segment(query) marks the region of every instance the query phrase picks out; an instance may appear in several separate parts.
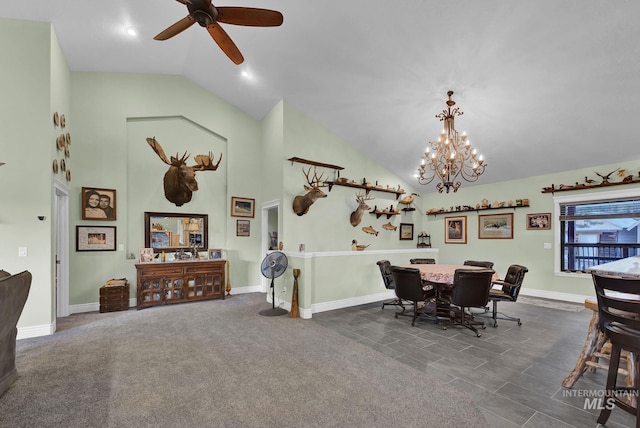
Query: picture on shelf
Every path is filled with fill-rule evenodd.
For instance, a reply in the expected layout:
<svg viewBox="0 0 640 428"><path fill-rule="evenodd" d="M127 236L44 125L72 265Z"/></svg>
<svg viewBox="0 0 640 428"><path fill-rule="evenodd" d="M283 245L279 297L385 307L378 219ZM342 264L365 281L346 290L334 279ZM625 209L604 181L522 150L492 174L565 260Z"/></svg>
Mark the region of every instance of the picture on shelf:
<svg viewBox="0 0 640 428"><path fill-rule="evenodd" d="M154 252L153 248L141 248L139 251L139 262L142 263L150 263L154 261Z"/></svg>
<svg viewBox="0 0 640 428"><path fill-rule="evenodd" d="M209 259L213 260L218 259L222 259L222 249L208 249Z"/></svg>

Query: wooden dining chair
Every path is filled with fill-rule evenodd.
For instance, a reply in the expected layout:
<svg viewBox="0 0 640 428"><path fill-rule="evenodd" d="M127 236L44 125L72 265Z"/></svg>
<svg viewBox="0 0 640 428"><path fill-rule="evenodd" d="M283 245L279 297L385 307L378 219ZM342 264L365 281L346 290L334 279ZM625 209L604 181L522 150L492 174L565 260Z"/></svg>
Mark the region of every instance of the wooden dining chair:
<svg viewBox="0 0 640 428"><path fill-rule="evenodd" d="M636 370L635 377L631 386L621 386L617 384L621 353L625 349L636 356L640 354L640 279L630 279L598 274L594 272L592 276L598 302L599 328L611 342L611 349L605 396L602 409L597 420L599 424L606 424L614 407L612 405L636 416L636 428L640 428L640 416L638 402L638 397L640 393L640 371Z"/></svg>

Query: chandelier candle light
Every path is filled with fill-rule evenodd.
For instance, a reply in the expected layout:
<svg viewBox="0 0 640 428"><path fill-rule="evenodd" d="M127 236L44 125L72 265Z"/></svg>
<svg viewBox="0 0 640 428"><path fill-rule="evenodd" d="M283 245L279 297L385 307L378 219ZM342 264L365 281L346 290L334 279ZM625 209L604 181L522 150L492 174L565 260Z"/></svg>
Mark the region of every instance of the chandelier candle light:
<svg viewBox="0 0 640 428"><path fill-rule="evenodd" d="M474 182L483 174L486 165L482 155L478 155L476 149L472 147L465 133L459 134L454 127L454 117L462 115L458 107L453 108L456 103L451 98L454 91L448 91L447 109L435 116L445 125L437 142L429 142L418 170L417 178L419 183L423 185L430 184L437 176L440 180L435 187L441 194L445 188L448 194L452 188L455 193L462 183L456 180L461 176L465 181Z"/></svg>

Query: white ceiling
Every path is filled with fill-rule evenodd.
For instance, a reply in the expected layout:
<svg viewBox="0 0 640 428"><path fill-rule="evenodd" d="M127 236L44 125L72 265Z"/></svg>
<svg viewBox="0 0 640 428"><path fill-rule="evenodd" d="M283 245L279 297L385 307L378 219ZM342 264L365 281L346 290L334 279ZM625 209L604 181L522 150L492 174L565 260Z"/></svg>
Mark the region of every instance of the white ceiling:
<svg viewBox="0 0 640 428"><path fill-rule="evenodd" d="M457 131L467 131L472 142L486 158L488 166L478 185L494 182L640 158L635 123L640 112L640 3L636 0L540 0L532 1L484 0L429 1L327 0L313 2L296 0L237 0L217 6L247 6L279 10L285 16L282 27L264 28L223 25L246 59L237 67L220 50L203 27L195 26L167 41L153 41L154 35L188 14L185 5L173 0L17 0L0 2L0 17L51 22L72 71L92 71L181 74L259 120L282 98L410 183L428 140L436 139L443 126L434 116L444 109L448 89L464 114L456 122ZM123 34L124 25L138 30L135 40ZM243 69L254 75L251 81L239 77ZM315 159L340 165L340 158ZM434 191L433 184L420 190Z"/></svg>

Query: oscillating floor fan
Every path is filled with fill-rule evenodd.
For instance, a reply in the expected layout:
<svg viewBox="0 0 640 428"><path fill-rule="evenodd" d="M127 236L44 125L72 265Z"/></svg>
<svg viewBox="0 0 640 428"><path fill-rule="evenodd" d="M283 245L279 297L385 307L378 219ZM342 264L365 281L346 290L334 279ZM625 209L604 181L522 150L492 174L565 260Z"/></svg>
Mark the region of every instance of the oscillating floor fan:
<svg viewBox="0 0 640 428"><path fill-rule="evenodd" d="M286 270L288 263L287 257L284 253L277 251L274 252L270 253L263 259L261 266L261 272L264 277L272 279L271 280L270 286L272 294L272 308L263 310L259 312L260 315L269 316L276 316L288 313L284 308L275 308L275 296L274 279L282 275Z"/></svg>

